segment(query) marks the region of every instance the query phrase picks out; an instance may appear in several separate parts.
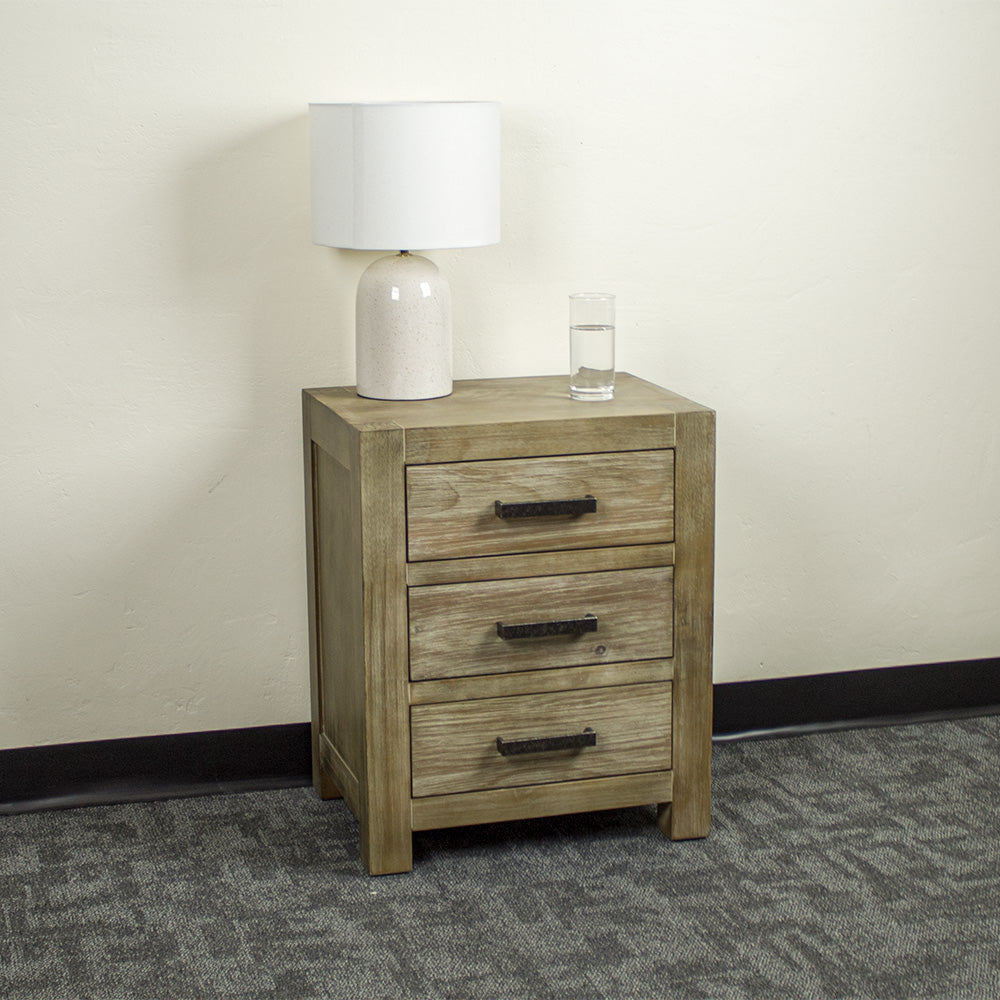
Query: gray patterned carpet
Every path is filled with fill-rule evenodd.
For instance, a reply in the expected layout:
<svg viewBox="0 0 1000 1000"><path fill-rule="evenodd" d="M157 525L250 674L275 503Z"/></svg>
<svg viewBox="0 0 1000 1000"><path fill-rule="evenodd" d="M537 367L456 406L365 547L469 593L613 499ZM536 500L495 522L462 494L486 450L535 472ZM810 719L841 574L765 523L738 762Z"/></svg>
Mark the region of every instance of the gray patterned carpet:
<svg viewBox="0 0 1000 1000"><path fill-rule="evenodd" d="M72 810L0 818L0 996L7 998L457 998L754 998L1000 998L1000 715L967 720L727 744L715 747L714 830L705 842L670 843L656 832L651 808L420 834L413 874L369 880L357 860L355 824L343 803L323 803L303 789Z"/></svg>

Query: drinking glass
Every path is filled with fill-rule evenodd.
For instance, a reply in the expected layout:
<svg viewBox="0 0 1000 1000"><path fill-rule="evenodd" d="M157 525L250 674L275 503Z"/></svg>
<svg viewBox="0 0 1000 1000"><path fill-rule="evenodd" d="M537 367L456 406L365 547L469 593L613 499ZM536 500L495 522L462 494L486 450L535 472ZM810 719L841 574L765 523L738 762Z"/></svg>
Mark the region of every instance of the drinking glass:
<svg viewBox="0 0 1000 1000"><path fill-rule="evenodd" d="M615 295L603 293L577 293L569 296L570 329L570 397L577 400L611 400L614 396Z"/></svg>

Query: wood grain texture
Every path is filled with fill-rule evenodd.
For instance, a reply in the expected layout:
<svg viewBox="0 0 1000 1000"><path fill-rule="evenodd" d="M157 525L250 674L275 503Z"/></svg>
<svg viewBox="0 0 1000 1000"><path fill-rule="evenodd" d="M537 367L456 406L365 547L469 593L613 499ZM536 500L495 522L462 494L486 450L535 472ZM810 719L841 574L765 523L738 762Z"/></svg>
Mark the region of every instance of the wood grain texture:
<svg viewBox="0 0 1000 1000"><path fill-rule="evenodd" d="M660 826L673 840L707 836L711 821L712 653L713 628L715 469L715 413L701 408L678 416L676 458L677 521L676 530L675 590L674 739L675 768L673 798L669 808L661 808Z"/></svg>
<svg viewBox="0 0 1000 1000"><path fill-rule="evenodd" d="M669 769L671 761L670 684L641 684L579 691L523 695L440 705L414 706L411 710L412 781L414 797ZM588 727L597 733L597 746L590 748L505 757L498 753L495 739L520 740L578 733Z"/></svg>
<svg viewBox="0 0 1000 1000"><path fill-rule="evenodd" d="M408 585L412 587L438 584L521 578L673 565L675 548L671 543L622 546L589 549L533 553L408 563L406 571Z"/></svg>
<svg viewBox="0 0 1000 1000"><path fill-rule="evenodd" d="M407 633L407 610L405 576L405 515L403 469L404 436L397 426L369 424L360 435L360 482L362 539L365 703L364 708L366 769L363 788L364 808L361 820L362 856L371 874L405 872L412 867L412 840L409 828L410 769L408 724Z"/></svg>
<svg viewBox="0 0 1000 1000"><path fill-rule="evenodd" d="M689 403L681 397L627 373L616 373L616 399L596 404L571 400L568 396L568 375L455 381L453 395L440 399L416 401L378 401L358 397L352 388L306 390L324 407L339 414L348 423L360 428L370 422L394 423L405 431L407 464L416 464L537 455L597 453L601 451L642 450L673 447L674 413Z"/></svg>
<svg viewBox="0 0 1000 1000"><path fill-rule="evenodd" d="M590 779L562 783L537 785L419 798L412 801L412 826L414 830L425 830L616 808L626 808L667 800L672 797L672 771L655 772Z"/></svg>
<svg viewBox="0 0 1000 1000"><path fill-rule="evenodd" d="M670 657L672 649L672 567L653 568L411 588L409 592L410 643L410 675L412 680L548 669L573 665ZM596 631L584 634L508 639L499 638L496 626L583 619L586 615L596 618Z"/></svg>
<svg viewBox="0 0 1000 1000"><path fill-rule="evenodd" d="M411 467L407 471L408 552L410 560L434 559L668 542L673 538L673 454L672 450L601 454L597 456L563 456ZM591 495L597 499L597 510L593 513L505 519L496 516L495 502L516 503L578 499Z"/></svg>
<svg viewBox="0 0 1000 1000"><path fill-rule="evenodd" d="M314 777L320 795L343 794L359 820L362 855L371 873L407 871L412 863L411 829L661 802L660 826L672 837L703 836L710 818L712 567L714 527L714 414L704 407L629 375L619 375L616 400L593 405L568 400L565 376L458 382L451 398L397 402L360 399L351 388L305 390L303 398ZM496 673L470 651L445 653L465 676L440 676L440 666L421 667L420 638L436 634L439 647L424 663L438 659L447 629L429 626L420 603L437 591L440 614L472 594L456 626L463 628L489 597L520 595L526 619L537 620L540 607L555 611L560 577L616 578L599 589L613 597L628 574L649 574L654 583L631 594L630 608L647 600L673 611L672 658L618 647L622 662L539 661L536 655ZM616 487L624 505L610 504L620 523L588 539L550 516L517 539L516 530L499 536L492 503L598 495L588 484L621 459L605 488ZM452 512L470 479L482 486L486 509L457 531L443 518L408 554L406 538L426 496L407 497L407 474L418 484L428 470L433 503ZM515 740L570 733L590 724L601 734L598 746L510 758L496 753L496 735ZM505 464L520 474L506 482L537 490L535 495L496 496L497 470ZM558 494L536 493L553 485L546 470L574 467L587 477L557 480ZM410 681L410 610L414 610L417 674L433 678ZM462 470L457 481L437 478L436 467ZM642 494L646 512L628 508ZM491 625L508 617L490 610ZM479 760L486 731L490 752ZM670 627L654 628L662 641Z"/></svg>
<svg viewBox="0 0 1000 1000"><path fill-rule="evenodd" d="M576 690L587 688L668 681L672 678L673 659L662 659L537 670L508 674L484 675L424 681L410 685L411 705L428 704L535 693Z"/></svg>
<svg viewBox="0 0 1000 1000"><path fill-rule="evenodd" d="M321 798L336 798L339 792L329 779L324 783L320 752L321 728L318 711L320 701L318 659L320 650L316 593L315 552L316 547L314 466L313 443L311 427L311 415L312 399L304 390L301 395L302 415L305 534L307 583L307 622L310 670L311 738L311 755L312 777L314 789Z"/></svg>
<svg viewBox="0 0 1000 1000"><path fill-rule="evenodd" d="M325 733L320 733L319 748L321 763L324 773L337 788L342 789L342 796L356 816L360 814L363 807L359 782L356 776L343 759Z"/></svg>
<svg viewBox="0 0 1000 1000"><path fill-rule="evenodd" d="M577 419L549 420L537 423L527 423L522 420L496 423L487 427L474 426L460 429L449 427L423 427L407 432L407 459L410 464L421 464L567 454L592 454L601 451L649 450L672 447L673 441L673 415L660 414L614 417L610 412L602 411L587 422ZM589 407L589 402L567 401L570 406Z"/></svg>
<svg viewBox="0 0 1000 1000"><path fill-rule="evenodd" d="M351 422L342 419L337 410L329 405L334 400L343 400L350 397L343 389L328 389L318 393L314 390L303 390L304 409L308 419L308 426L311 440L318 448L326 453L343 467L356 472L357 453L356 428Z"/></svg>
<svg viewBox="0 0 1000 1000"><path fill-rule="evenodd" d="M318 689L316 715L322 733L336 749L356 781L364 774L364 705L365 697L362 583L360 495L348 470L316 445L313 456L315 492L316 555L316 598L319 644L314 682Z"/></svg>

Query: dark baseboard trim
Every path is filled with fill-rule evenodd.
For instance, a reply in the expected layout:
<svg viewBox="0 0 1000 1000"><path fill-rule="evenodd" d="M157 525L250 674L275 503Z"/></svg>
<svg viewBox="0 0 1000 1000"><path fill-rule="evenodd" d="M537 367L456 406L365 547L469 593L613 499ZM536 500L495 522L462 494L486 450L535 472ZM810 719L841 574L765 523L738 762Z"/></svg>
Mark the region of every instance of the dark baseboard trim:
<svg viewBox="0 0 1000 1000"><path fill-rule="evenodd" d="M311 751L309 723L179 734L0 750L0 815L83 806L290 787L311 784Z"/></svg>
<svg viewBox="0 0 1000 1000"><path fill-rule="evenodd" d="M295 724L0 750L0 816L62 808L302 786L311 784L310 724ZM781 737L835 730L908 723L1000 713L1000 658L720 684L714 687L714 742Z"/></svg>
<svg viewBox="0 0 1000 1000"><path fill-rule="evenodd" d="M799 735L815 732L931 721L1000 713L1000 657L980 660L917 665L721 684L714 686L714 742Z"/></svg>

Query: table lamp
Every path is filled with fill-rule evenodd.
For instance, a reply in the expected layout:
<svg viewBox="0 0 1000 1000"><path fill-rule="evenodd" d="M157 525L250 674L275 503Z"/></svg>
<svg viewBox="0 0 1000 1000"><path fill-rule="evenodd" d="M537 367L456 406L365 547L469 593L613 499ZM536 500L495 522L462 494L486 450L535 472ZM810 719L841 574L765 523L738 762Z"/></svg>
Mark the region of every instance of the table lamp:
<svg viewBox="0 0 1000 1000"><path fill-rule="evenodd" d="M499 243L500 107L491 102L403 102L395 103L310 104L312 235L314 244L347 249L401 251L371 263L359 281L356 302L357 394L378 399L426 399L450 395L452 388L452 329L450 288L434 263L409 251L482 246Z"/></svg>

